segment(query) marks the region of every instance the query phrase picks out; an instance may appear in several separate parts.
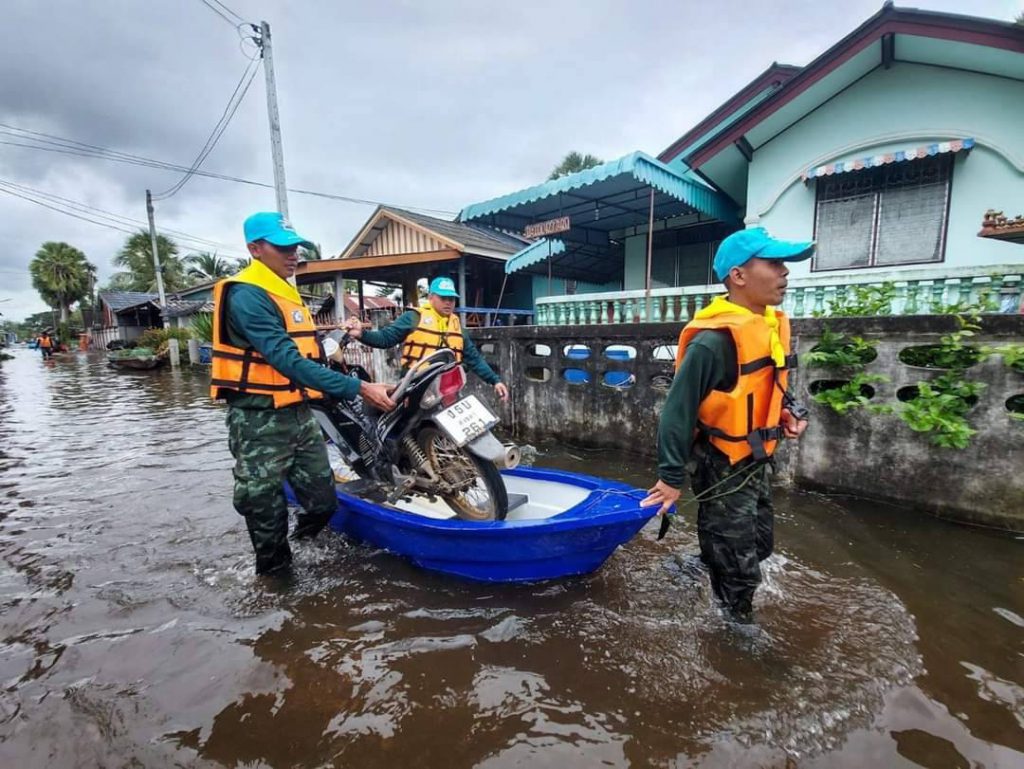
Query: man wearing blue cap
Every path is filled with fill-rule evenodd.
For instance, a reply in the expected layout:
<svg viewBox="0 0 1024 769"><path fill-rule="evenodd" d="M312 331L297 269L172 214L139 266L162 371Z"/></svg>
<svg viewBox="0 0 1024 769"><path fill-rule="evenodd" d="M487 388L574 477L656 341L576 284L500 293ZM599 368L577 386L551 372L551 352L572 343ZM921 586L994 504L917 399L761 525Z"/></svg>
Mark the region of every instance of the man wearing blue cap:
<svg viewBox="0 0 1024 769"><path fill-rule="evenodd" d="M700 504L697 524L702 561L708 566L712 588L730 615L741 621L751 620L753 595L762 578L759 565L773 551L773 511L769 481L770 458L782 438L798 439L806 427L806 412L786 391L789 370L796 364L790 353L789 319L775 308L784 299L789 271L786 263L811 258L815 243L780 241L759 227L734 233L721 242L712 265L728 291L697 312L681 333L676 358L676 373L661 415L659 427L659 477L642 506L660 505L659 514L665 514L679 498L689 470L692 475L692 488Z"/></svg>
<svg viewBox="0 0 1024 769"><path fill-rule="evenodd" d="M287 479L303 508L292 536L310 539L322 530L337 508L333 477L323 439L307 403L325 394L349 400L361 396L381 410L393 409L386 384L367 384L318 364L321 354L313 319L295 287L286 281L297 269L297 247L308 244L277 211L253 214L244 222L244 235L253 262L243 271L216 284L214 288L212 398L226 400L230 450L235 459L234 507L245 519L256 557L256 574L282 573L290 567L291 553L287 538L288 523L283 484Z"/></svg>
<svg viewBox="0 0 1024 769"><path fill-rule="evenodd" d="M437 277L431 281L428 291L428 300L418 308L406 311L391 324L377 331L363 330L360 320L352 317L345 322L345 329L368 346L385 349L402 344L402 365L405 370L422 358L438 349L445 348L452 349L457 359L483 380L494 387L496 394L503 400L508 400L508 389L483 358L468 335L463 334L458 316L454 312L458 293L450 277Z"/></svg>

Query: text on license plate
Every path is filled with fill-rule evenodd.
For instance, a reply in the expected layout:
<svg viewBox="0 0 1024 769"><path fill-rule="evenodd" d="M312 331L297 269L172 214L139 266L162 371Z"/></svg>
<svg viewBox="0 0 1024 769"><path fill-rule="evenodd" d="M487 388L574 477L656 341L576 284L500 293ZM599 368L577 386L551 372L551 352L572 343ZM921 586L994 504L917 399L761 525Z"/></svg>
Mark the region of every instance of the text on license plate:
<svg viewBox="0 0 1024 769"><path fill-rule="evenodd" d="M441 427L445 430L458 446L462 446L478 437L498 423L498 418L474 396L469 396L437 414L436 418Z"/></svg>

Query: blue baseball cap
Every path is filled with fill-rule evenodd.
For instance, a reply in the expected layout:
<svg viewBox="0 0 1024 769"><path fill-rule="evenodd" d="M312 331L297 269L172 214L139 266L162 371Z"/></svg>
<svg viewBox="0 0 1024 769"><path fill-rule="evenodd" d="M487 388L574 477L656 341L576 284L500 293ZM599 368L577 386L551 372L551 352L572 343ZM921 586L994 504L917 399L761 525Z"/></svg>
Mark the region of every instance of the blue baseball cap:
<svg viewBox="0 0 1024 769"><path fill-rule="evenodd" d="M774 239L764 227L756 227L732 233L720 243L713 261L713 269L718 279L723 282L732 268L741 266L754 257L786 261L802 261L811 257L815 247L814 241L787 241Z"/></svg>
<svg viewBox="0 0 1024 769"><path fill-rule="evenodd" d="M280 212L260 212L249 216L245 221L243 227L246 244L259 240L264 240L276 246L286 247L295 245L312 246L312 242L298 234L288 220Z"/></svg>
<svg viewBox="0 0 1024 769"><path fill-rule="evenodd" d="M444 297L453 297L458 298L459 296L452 279L448 277L437 277L432 280L429 286L428 293Z"/></svg>

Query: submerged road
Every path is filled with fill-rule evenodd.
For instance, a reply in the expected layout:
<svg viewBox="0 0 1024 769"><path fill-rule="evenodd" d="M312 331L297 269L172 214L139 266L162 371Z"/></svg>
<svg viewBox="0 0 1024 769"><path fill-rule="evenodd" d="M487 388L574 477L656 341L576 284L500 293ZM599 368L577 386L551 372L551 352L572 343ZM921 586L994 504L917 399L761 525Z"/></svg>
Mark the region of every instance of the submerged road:
<svg viewBox="0 0 1024 769"><path fill-rule="evenodd" d="M1024 767L1024 539L956 526L889 506L796 493L778 495L777 554L766 563L766 583L758 595L759 634L741 634L720 619L697 561L693 511L660 543L653 524L589 577L529 586L485 586L432 575L384 552L330 534L296 548L296 577L289 587L273 588L255 579L244 525L231 506L231 475L221 408L210 403L201 371L115 372L97 355L72 354L44 363L34 351L20 350L0 367L0 767L538 767L647 766L910 767ZM654 476L648 462L622 454L540 446L535 462L645 484Z"/></svg>

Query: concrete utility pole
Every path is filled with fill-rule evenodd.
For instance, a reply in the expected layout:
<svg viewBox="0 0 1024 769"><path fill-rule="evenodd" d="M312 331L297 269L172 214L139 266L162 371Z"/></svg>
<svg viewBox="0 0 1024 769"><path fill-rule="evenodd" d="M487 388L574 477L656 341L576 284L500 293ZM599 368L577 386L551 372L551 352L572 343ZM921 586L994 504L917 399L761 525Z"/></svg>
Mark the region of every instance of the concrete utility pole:
<svg viewBox="0 0 1024 769"><path fill-rule="evenodd" d="M146 204L152 253L161 311L164 328L170 328L169 319L167 313L166 297L158 248L151 191L146 189ZM170 361L173 368L177 368L180 364L178 340L171 338L169 344Z"/></svg>
<svg viewBox="0 0 1024 769"><path fill-rule="evenodd" d="M263 20L260 25L259 45L261 49L264 66L268 113L271 141L277 210L287 219L289 215L279 115L277 103L276 86L273 64L271 33L269 23Z"/></svg>

